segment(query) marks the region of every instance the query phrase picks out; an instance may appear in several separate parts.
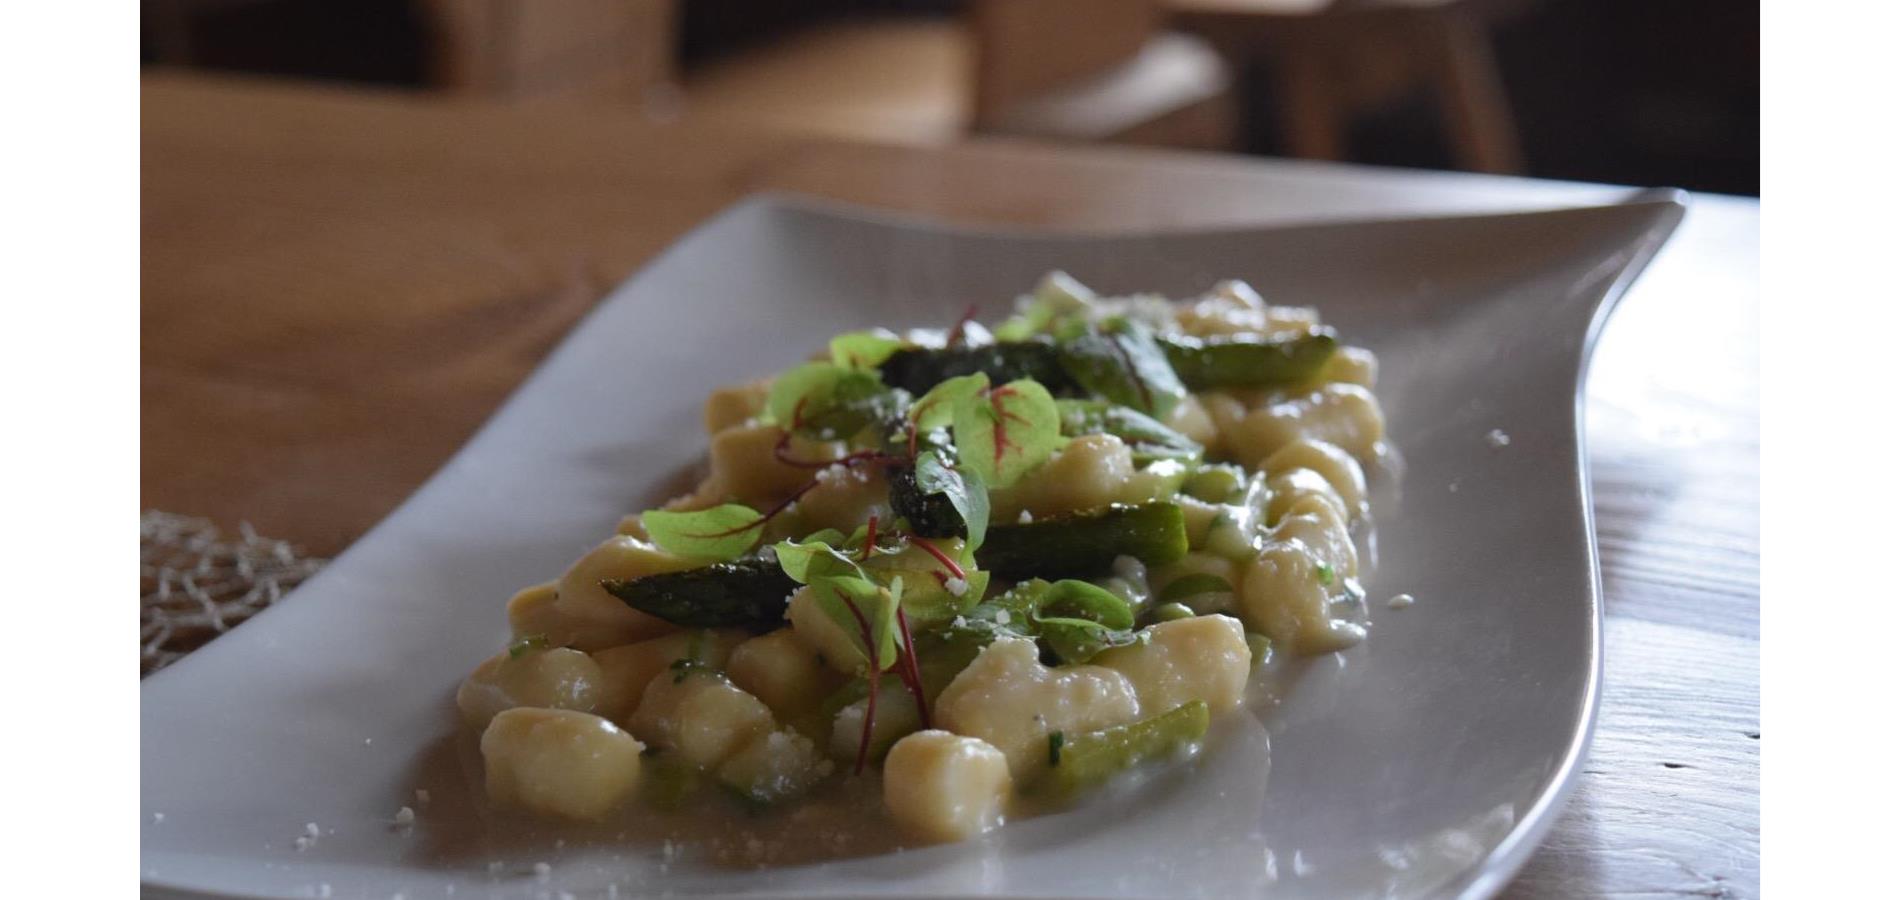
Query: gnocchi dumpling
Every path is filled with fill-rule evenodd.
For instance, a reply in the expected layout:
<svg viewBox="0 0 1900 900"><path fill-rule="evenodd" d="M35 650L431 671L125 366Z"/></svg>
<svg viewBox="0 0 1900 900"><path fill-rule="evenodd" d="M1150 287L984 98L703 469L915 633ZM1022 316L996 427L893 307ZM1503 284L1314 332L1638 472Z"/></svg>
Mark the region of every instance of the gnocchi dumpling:
<svg viewBox="0 0 1900 900"><path fill-rule="evenodd" d="M1154 624L1145 629L1145 639L1129 645L1110 649L1098 654L1091 663L1116 670L1126 676L1137 692L1143 715L1157 715L1194 700L1204 701L1216 715L1241 705L1251 666L1251 654L1240 621L1226 615L1205 615Z"/></svg>
<svg viewBox="0 0 1900 900"><path fill-rule="evenodd" d="M631 608L600 585L604 579L629 579L692 568L699 563L669 553L639 538L617 533L577 560L557 583L555 597L547 613L545 634L552 642L590 651L637 642L674 630L671 624Z"/></svg>
<svg viewBox="0 0 1900 900"><path fill-rule="evenodd" d="M1125 675L1110 668L1092 665L1049 667L1040 663L1035 641L1019 638L1001 638L989 644L940 694L933 713L936 722L949 731L984 740L1005 754L1012 774L1023 778L1046 756L1048 735L1054 731L1084 732L1132 721L1139 716L1140 704L1136 690Z"/></svg>
<svg viewBox="0 0 1900 900"><path fill-rule="evenodd" d="M456 703L465 721L477 727L484 726L499 713L509 709L525 707L592 711L602 694L603 675L600 667L584 653L568 648L539 649L519 647L488 659L466 678L457 691Z"/></svg>
<svg viewBox="0 0 1900 900"><path fill-rule="evenodd" d="M1365 511L1367 488L1363 468L1352 456L1334 444L1306 438L1302 438L1284 446L1265 459L1259 467L1268 473L1274 493L1273 506L1282 512L1294 499L1289 496L1283 505L1281 495L1314 490L1319 486L1299 478L1282 480L1282 476L1303 470L1317 474L1340 503L1341 512L1355 518ZM1269 521L1278 521L1281 515L1270 510Z"/></svg>
<svg viewBox="0 0 1900 900"><path fill-rule="evenodd" d="M884 764L883 799L894 820L908 833L921 839L941 842L963 840L1002 825L1012 784L1011 770L1003 752L982 740L941 730L926 730L907 735L893 746Z"/></svg>
<svg viewBox="0 0 1900 900"><path fill-rule="evenodd" d="M664 672L651 680L630 723L632 734L660 749L674 751L685 761L705 769L717 766L753 740L774 730L776 723L767 705L732 684L725 676L699 666L687 666L676 672Z"/></svg>
<svg viewBox="0 0 1900 900"><path fill-rule="evenodd" d="M607 816L631 795L640 780L642 744L627 733L601 717L573 710L518 708L498 713L484 730L480 743L487 794L494 803L572 819L596 820Z"/></svg>
<svg viewBox="0 0 1900 900"><path fill-rule="evenodd" d="M1356 384L1330 383L1309 392L1271 400L1223 429L1223 437L1233 454L1243 459L1264 459L1279 449L1302 439L1311 439L1334 444L1360 459L1369 459L1377 455L1377 448L1384 435L1384 417L1376 401L1366 389Z"/></svg>
<svg viewBox="0 0 1900 900"><path fill-rule="evenodd" d="M783 628L745 641L734 648L726 664L727 673L735 685L761 699L780 721L795 724L805 722L815 715L823 698L836 687L840 679L821 657L796 636L790 628Z"/></svg>
<svg viewBox="0 0 1900 900"><path fill-rule="evenodd" d="M1025 511L1037 518L1102 508L1123 499L1128 483L1135 473L1131 450L1118 438L1107 434L1092 434L1073 438L1041 465L1010 487L991 491L992 521L1013 522Z"/></svg>
<svg viewBox="0 0 1900 900"><path fill-rule="evenodd" d="M637 643L597 651L590 655L601 669L599 700L594 712L620 723L636 709L647 687L656 676L681 660L689 660L718 669L727 665L728 657L748 636L745 632L733 629L696 629L677 632Z"/></svg>

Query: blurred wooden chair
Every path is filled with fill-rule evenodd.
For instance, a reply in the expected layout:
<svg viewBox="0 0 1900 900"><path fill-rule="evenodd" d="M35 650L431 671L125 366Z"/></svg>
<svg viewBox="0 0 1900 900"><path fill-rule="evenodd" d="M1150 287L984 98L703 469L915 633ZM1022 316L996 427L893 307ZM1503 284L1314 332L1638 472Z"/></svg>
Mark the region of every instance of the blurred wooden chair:
<svg viewBox="0 0 1900 900"><path fill-rule="evenodd" d="M1531 0L1169 0L1174 23L1206 38L1239 66L1256 60L1269 66L1279 98L1280 129L1291 156L1329 160L1346 158L1346 131L1356 113L1388 103L1408 92L1422 90L1435 96L1454 161L1465 170L1513 174L1523 168L1519 140L1489 43L1488 23L1520 11Z"/></svg>
<svg viewBox="0 0 1900 900"><path fill-rule="evenodd" d="M978 132L1077 140L1125 142L1216 149L1235 149L1236 115L1228 68L1218 53L1200 38L1163 31L1166 11L1159 0L970 0L968 19L974 43L974 106L972 128Z"/></svg>
<svg viewBox="0 0 1900 900"><path fill-rule="evenodd" d="M431 68L436 85L451 91L520 100L551 99L646 103L669 102L676 80L676 0L418 0L425 26L432 35Z"/></svg>
<svg viewBox="0 0 1900 900"><path fill-rule="evenodd" d="M437 83L455 90L514 98L648 100L676 82L682 88L685 109L695 116L737 118L862 139L906 141L948 141L970 131L1076 140L1119 141L1230 149L1235 131L1227 71L1219 55L1198 38L1160 33L1161 0L972 0L963 18L863 20L814 27L682 75L674 70L675 0L422 0L436 37Z"/></svg>
<svg viewBox="0 0 1900 900"><path fill-rule="evenodd" d="M1231 150L1236 132L1227 67L1217 52L1197 38L1158 32L1164 11L1157 0L970 0L961 20L894 19L850 22L817 27L689 74L684 84L688 106L694 113L764 119L848 136L905 141L946 141L968 131L1063 140L1140 143Z"/></svg>

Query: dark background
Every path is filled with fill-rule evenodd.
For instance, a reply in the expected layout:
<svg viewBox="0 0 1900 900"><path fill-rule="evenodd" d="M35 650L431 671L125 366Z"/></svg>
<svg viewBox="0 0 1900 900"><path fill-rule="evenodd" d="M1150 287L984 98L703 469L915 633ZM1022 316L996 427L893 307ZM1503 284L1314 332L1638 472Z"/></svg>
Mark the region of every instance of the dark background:
<svg viewBox="0 0 1900 900"><path fill-rule="evenodd" d="M1753 195L1759 194L1759 9L1733 0L1539 0L1493 29L1493 46L1522 139L1527 175ZM424 76L424 35L410 4L394 0L262 0L202 10L192 16L191 37L203 66L245 72L420 86ZM954 0L689 0L681 5L680 60L687 69L802 27L849 14L946 15L957 11ZM1355 121L1349 153L1354 162L1443 169L1451 167L1429 100L1422 96L1402 100ZM1272 85L1256 73L1243 73L1248 152L1277 155L1281 146L1272 124ZM149 34L142 55L153 58Z"/></svg>

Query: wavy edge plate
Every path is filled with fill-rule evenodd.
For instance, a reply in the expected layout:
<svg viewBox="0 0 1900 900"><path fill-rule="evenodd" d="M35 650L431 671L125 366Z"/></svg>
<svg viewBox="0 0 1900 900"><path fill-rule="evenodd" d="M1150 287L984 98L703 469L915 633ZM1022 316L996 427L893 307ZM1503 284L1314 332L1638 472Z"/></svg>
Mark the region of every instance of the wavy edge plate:
<svg viewBox="0 0 1900 900"><path fill-rule="evenodd" d="M1591 487L1585 419L1585 391L1590 364L1601 332L1630 286L1654 258L1685 215L1687 194L1676 189L1645 189L1618 203L1578 205L1503 214L1420 216L1196 227L1084 229L955 223L922 215L774 192L746 196L700 223L640 267L582 318L471 438L405 501L303 586L238 630L142 681L141 707L154 686L169 690L198 672L235 643L261 639L269 627L257 624L278 619L291 599L347 575L364 549L415 510L420 500L438 488L500 426L574 340L621 293L699 238L733 219L769 211L793 212L942 235L1073 240L1263 236L1278 232L1358 228L1387 222L1507 220L1600 209L1647 210L1651 217L1610 284L1595 301L1572 386L1573 465L1580 489L1577 502L1586 541L1591 609L1590 662L1585 696L1563 760L1540 788L1537 799L1483 858L1443 887L1461 897L1490 897L1508 885L1555 823L1575 786L1593 734L1600 700L1603 658L1604 602ZM147 897L256 896L169 885L159 881L141 881Z"/></svg>

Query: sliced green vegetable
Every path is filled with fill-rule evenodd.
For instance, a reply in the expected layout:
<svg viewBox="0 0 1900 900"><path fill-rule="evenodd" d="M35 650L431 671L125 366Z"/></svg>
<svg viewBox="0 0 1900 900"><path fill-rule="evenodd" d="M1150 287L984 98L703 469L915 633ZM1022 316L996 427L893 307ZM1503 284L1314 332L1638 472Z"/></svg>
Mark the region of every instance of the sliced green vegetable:
<svg viewBox="0 0 1900 900"><path fill-rule="evenodd" d="M921 396L942 382L957 377L981 373L997 384L1029 378L1058 393L1068 393L1079 389L1064 369L1054 343L1044 340L1025 340L971 347L907 348L896 351L878 367L885 384Z"/></svg>
<svg viewBox="0 0 1900 900"><path fill-rule="evenodd" d="M1167 584L1160 594L1160 600L1164 603L1176 603L1207 594L1230 594L1234 592L1233 586L1225 578L1209 573L1193 573L1175 579Z"/></svg>
<svg viewBox="0 0 1900 900"><path fill-rule="evenodd" d="M977 557L980 566L1010 580L1031 577L1087 577L1109 571L1116 556L1129 555L1152 567L1179 560L1189 550L1183 516L1177 504L1156 502L1136 506L1118 505L1094 512L1052 517L1025 524L992 527Z"/></svg>
<svg viewBox="0 0 1900 900"><path fill-rule="evenodd" d="M1064 399L1057 401L1063 435L1070 437L1101 433L1113 435L1129 446L1135 462L1139 465L1164 459L1194 462L1201 459L1204 449L1201 445L1157 420L1134 409L1105 401Z"/></svg>
<svg viewBox="0 0 1900 900"><path fill-rule="evenodd" d="M685 628L735 627L761 634L782 626L788 598L798 585L776 564L756 557L737 561L717 563L701 568L623 580L605 579L601 586L632 608Z"/></svg>
<svg viewBox="0 0 1900 900"><path fill-rule="evenodd" d="M1249 632L1244 636L1251 653L1251 665L1256 668L1268 662L1271 658L1273 648L1271 640L1267 635L1253 632Z"/></svg>
<svg viewBox="0 0 1900 900"><path fill-rule="evenodd" d="M1197 499L1210 503L1221 503L1232 502L1246 485L1247 475L1238 465L1224 464L1204 464L1188 476L1182 487L1183 492Z"/></svg>
<svg viewBox="0 0 1900 900"><path fill-rule="evenodd" d="M1155 622L1165 622L1191 618L1195 616L1194 610L1183 603L1175 602L1168 602L1154 609L1152 615Z"/></svg>
<svg viewBox="0 0 1900 900"><path fill-rule="evenodd" d="M1119 773L1141 764L1166 758L1199 741L1205 736L1210 720L1209 708L1203 701L1191 701L1163 714L1129 724L1078 735L1066 735L1059 745L1052 741L1051 764L1044 776L1032 785L1033 792L1061 799L1070 799L1104 783Z"/></svg>
<svg viewBox="0 0 1900 900"><path fill-rule="evenodd" d="M1059 344L1059 355L1065 371L1086 390L1119 405L1159 418L1165 418L1186 395L1187 391L1149 328L1131 319L1113 319Z"/></svg>
<svg viewBox="0 0 1900 900"><path fill-rule="evenodd" d="M1159 343L1170 365L1186 388L1194 391L1233 387L1265 387L1300 383L1313 377L1332 355L1337 346L1336 336L1328 330L1322 329L1291 337L1262 340L1242 339L1199 339L1180 337L1159 338Z"/></svg>
<svg viewBox="0 0 1900 900"><path fill-rule="evenodd" d="M1133 610L1125 600L1098 586L1078 580L1063 580L1052 583L1031 612L1032 623L1044 646L1065 664L1078 664L1086 662L1102 650L1131 643L1135 640L1132 630L1135 620Z"/></svg>
<svg viewBox="0 0 1900 900"><path fill-rule="evenodd" d="M641 522L656 545L670 553L693 560L715 562L734 560L748 553L760 538L766 521L757 511L740 504L726 504L714 508L689 512L651 510L641 514Z"/></svg>

